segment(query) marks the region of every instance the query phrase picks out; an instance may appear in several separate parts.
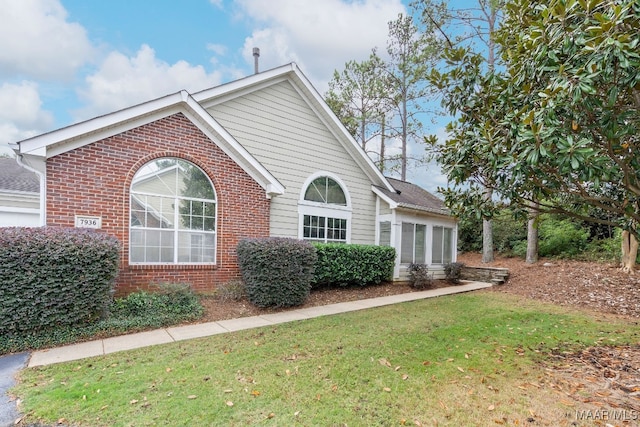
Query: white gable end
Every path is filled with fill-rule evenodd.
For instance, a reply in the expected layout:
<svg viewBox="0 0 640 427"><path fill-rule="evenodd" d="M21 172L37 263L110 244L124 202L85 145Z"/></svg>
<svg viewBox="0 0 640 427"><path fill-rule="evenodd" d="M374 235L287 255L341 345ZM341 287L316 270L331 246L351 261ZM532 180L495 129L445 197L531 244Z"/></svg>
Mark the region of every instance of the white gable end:
<svg viewBox="0 0 640 427"><path fill-rule="evenodd" d="M285 80L227 100L208 108L209 113L285 186L286 192L271 203L271 234L276 236L299 237L299 221L298 204L304 184L310 176L323 172L339 177L350 193L353 210L350 231L352 243L373 243L375 239L375 196L371 189L372 179L363 169L357 158L350 153L309 103L290 82Z"/></svg>

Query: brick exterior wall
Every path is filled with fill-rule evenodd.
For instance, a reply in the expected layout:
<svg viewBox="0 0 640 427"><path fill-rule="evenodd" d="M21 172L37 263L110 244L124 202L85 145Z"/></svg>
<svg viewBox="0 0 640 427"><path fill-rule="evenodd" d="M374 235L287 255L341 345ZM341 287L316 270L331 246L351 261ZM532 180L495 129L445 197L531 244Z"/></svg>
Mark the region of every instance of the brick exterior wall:
<svg viewBox="0 0 640 427"><path fill-rule="evenodd" d="M197 292L213 291L218 284L239 277L235 245L244 237L265 237L269 235L269 201L266 197L265 190L183 115L179 113L174 115L111 137L47 159L47 225L73 227L76 215L102 216L102 231L118 237L122 245L119 275L117 281L117 294L123 294L148 287L150 283L169 282L190 283ZM176 157L192 162L206 172L215 187L218 206L217 231L217 257L215 266L186 266L174 265L152 266L129 265L129 214L131 181L138 169L146 163L159 157Z"/></svg>

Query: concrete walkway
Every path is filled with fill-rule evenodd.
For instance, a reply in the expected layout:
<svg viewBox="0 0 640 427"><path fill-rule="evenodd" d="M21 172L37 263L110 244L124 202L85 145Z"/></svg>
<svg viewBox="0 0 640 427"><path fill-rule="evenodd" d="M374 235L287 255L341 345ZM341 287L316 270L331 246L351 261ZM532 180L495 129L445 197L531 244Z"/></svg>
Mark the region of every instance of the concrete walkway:
<svg viewBox="0 0 640 427"><path fill-rule="evenodd" d="M461 285L429 290L340 303L294 310L289 310L277 313L212 322L173 327L109 338L45 350L33 352L29 361L28 367L40 366L82 359L127 350L191 339L300 320L405 302L477 290L492 287L490 283L474 282L468 282Z"/></svg>

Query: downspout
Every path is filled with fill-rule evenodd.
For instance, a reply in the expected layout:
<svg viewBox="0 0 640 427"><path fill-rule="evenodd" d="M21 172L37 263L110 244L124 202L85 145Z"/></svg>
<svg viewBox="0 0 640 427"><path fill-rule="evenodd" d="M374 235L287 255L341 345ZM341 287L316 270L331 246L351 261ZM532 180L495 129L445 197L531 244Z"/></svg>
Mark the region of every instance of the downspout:
<svg viewBox="0 0 640 427"><path fill-rule="evenodd" d="M34 173L39 177L40 185L40 190L39 194L40 198L40 226L46 226L46 183L45 174L39 171L23 162L23 154L16 154L16 161L18 165Z"/></svg>

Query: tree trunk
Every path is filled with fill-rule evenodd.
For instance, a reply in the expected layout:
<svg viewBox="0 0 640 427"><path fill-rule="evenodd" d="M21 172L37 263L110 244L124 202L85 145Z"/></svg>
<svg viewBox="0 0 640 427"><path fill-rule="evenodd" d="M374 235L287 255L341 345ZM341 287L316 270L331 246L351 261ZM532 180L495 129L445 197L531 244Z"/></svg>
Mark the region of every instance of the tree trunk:
<svg viewBox="0 0 640 427"><path fill-rule="evenodd" d="M482 263L488 263L494 261L493 232L492 221L487 219L483 219L483 240ZM489 189L485 189L484 196L486 200L490 200L492 196L492 191Z"/></svg>
<svg viewBox="0 0 640 427"><path fill-rule="evenodd" d="M538 244L539 242L537 218L539 214L536 208L538 204L536 203L531 207L529 209L529 217L527 225L527 240L526 263L529 264L535 264L538 260Z"/></svg>
<svg viewBox="0 0 640 427"><path fill-rule="evenodd" d="M622 270L627 273L633 274L635 269L635 265L638 249L638 242L636 238L632 233L625 229L622 233L622 246L621 244L622 252Z"/></svg>
<svg viewBox="0 0 640 427"><path fill-rule="evenodd" d="M381 125L381 139L380 148L379 169L383 174L385 170L385 143L386 121L386 116L384 115L382 116Z"/></svg>

